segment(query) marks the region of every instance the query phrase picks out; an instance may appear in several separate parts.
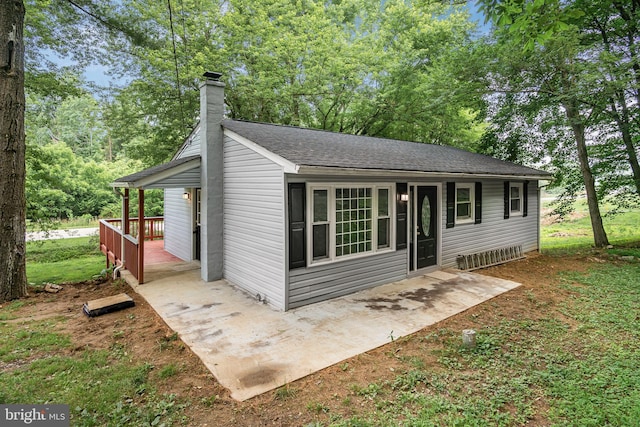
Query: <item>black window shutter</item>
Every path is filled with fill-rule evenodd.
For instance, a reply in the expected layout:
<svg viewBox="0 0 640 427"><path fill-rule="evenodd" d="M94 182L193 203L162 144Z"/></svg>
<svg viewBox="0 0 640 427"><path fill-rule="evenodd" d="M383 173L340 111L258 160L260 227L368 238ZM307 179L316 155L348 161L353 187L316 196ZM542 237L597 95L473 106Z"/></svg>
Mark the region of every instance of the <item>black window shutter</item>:
<svg viewBox="0 0 640 427"><path fill-rule="evenodd" d="M510 215L510 185L509 181L505 181L504 184L504 219L508 219Z"/></svg>
<svg viewBox="0 0 640 427"><path fill-rule="evenodd" d="M523 196L522 194L523 199L522 204L523 202L522 213L523 217L526 217L528 214L528 186L529 182L525 181L523 184Z"/></svg>
<svg viewBox="0 0 640 427"><path fill-rule="evenodd" d="M289 223L289 268L292 269L306 267L306 226L305 222L306 218L305 206L306 202L305 183L290 183L288 189L289 207L288 205Z"/></svg>
<svg viewBox="0 0 640 427"><path fill-rule="evenodd" d="M447 187L446 192L447 196L446 209L446 228L453 228L455 224L455 182L447 182Z"/></svg>
<svg viewBox="0 0 640 427"><path fill-rule="evenodd" d="M401 194L408 194L408 187L406 183L396 183L396 200L397 205L396 210L396 249L403 249L407 248L407 225L408 203L409 202L401 201Z"/></svg>
<svg viewBox="0 0 640 427"><path fill-rule="evenodd" d="M482 183L480 182L476 182L475 185L475 224L480 224L482 221Z"/></svg>

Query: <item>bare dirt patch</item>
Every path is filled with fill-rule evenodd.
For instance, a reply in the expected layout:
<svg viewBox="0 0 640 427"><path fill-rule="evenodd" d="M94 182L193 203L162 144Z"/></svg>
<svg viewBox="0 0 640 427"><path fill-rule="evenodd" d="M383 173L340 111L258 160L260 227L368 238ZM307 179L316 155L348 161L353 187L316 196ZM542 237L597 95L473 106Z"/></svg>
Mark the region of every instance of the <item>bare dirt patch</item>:
<svg viewBox="0 0 640 427"><path fill-rule="evenodd" d="M58 294L34 293L23 300L24 306L10 312L16 322L62 316L67 320L58 323L59 331L70 334L73 344L70 352L92 349L112 349L118 345L134 363L151 363L155 368L151 374L154 386L162 393L175 393L179 399L189 403L185 410L189 426L299 426L318 421L328 424L330 415L346 417L365 414L374 410L373 401L361 392L371 384L387 380L391 381L415 359L428 369L443 370L434 353L434 343L426 343L424 337L443 329L460 330L490 326L504 319L549 317L549 313L557 313L557 318L571 326L571 319L564 319L557 307L570 296L570 291L557 285L557 274L563 271L585 272L591 264L602 261L593 256L556 257L534 254L522 260L478 271L478 273L520 282L523 286L406 337L342 362L292 383L285 388L267 393L244 402L236 402L147 303L126 284L93 282L65 286ZM136 307L90 319L80 311L85 301L117 294L124 291L134 299ZM169 363L177 367L177 374L164 379L156 374ZM545 402L541 401L533 425L545 425Z"/></svg>

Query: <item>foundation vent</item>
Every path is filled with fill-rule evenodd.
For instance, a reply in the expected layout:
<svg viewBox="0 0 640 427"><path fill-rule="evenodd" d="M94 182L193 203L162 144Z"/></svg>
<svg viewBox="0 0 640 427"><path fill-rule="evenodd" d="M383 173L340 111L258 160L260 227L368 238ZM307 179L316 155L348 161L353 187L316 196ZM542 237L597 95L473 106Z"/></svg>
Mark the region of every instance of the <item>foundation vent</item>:
<svg viewBox="0 0 640 427"><path fill-rule="evenodd" d="M461 270L472 270L487 267L504 263L510 261L524 258L524 256L521 245L516 245L487 251L468 255L458 255L457 260L458 268Z"/></svg>

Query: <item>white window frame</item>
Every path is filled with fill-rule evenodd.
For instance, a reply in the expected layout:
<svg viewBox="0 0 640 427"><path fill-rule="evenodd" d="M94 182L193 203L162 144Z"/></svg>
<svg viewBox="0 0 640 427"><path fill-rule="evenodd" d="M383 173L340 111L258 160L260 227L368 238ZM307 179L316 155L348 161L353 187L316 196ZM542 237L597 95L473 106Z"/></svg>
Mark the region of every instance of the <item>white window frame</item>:
<svg viewBox="0 0 640 427"><path fill-rule="evenodd" d="M509 183L509 212L510 216L523 216L523 206L524 200L523 187L523 183ZM512 201L517 199L521 202L519 203L520 209L518 210L512 210ZM518 188L519 197L517 198L512 197L512 188Z"/></svg>
<svg viewBox="0 0 640 427"><path fill-rule="evenodd" d="M335 221L332 220L331 207L331 187L320 186L318 187L314 187L310 189L310 199L309 206L311 207L309 225L310 223L308 240L311 244L307 252L309 255L312 262L321 262L327 260L331 255L331 224ZM329 237L328 241L327 256L322 258L314 259L313 248L314 227L318 225L327 225ZM314 216L315 205L314 200L314 193L317 191L327 191L327 216L326 220L315 221ZM335 218L334 214L333 218Z"/></svg>
<svg viewBox="0 0 640 427"><path fill-rule="evenodd" d="M389 183L359 183L348 182L344 183L308 183L307 200L307 223L311 226L307 227L307 266L326 264L351 259L371 256L376 254L395 251L396 231L395 217L396 213L395 184ZM352 254L336 256L336 192L337 188L370 188L372 193L371 244L371 250ZM328 257L319 259L313 259L313 217L314 207L313 198L314 190L328 190L329 248ZM378 248L378 189L388 189L389 205L389 215L379 218L390 218L389 246Z"/></svg>
<svg viewBox="0 0 640 427"><path fill-rule="evenodd" d="M395 196L392 197L392 191L390 187L384 186L377 186L374 191L376 192L376 196L373 200L373 204L375 207L375 226L374 228L376 233L375 236L375 245L377 250L384 250L390 248L392 245L391 237L392 231L392 217L393 209L392 205L395 199ZM379 230L378 226L381 219L387 219L389 223L389 234L387 240L387 245L381 247L378 240ZM379 204L380 197L378 197L380 190L385 189L388 191L387 215L380 215ZM372 246L374 240L372 238Z"/></svg>
<svg viewBox="0 0 640 427"><path fill-rule="evenodd" d="M475 183L456 183L455 188L455 224L466 224L475 222ZM469 209L470 214L468 218L460 218L458 214L458 189L468 189L469 191L470 199L468 203L470 204Z"/></svg>

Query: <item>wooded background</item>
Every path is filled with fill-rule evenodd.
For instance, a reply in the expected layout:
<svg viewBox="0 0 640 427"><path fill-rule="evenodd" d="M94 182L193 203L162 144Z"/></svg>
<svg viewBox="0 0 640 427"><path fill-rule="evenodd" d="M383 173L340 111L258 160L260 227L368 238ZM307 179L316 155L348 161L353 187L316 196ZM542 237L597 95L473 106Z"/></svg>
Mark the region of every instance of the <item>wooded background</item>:
<svg viewBox="0 0 640 427"><path fill-rule="evenodd" d="M169 0L163 1L27 0L25 20L25 65L27 173L27 217L32 221L83 216L110 216L119 214L117 199L107 184L116 177L168 160L198 121L198 87L203 71L221 71L226 88L226 110L231 118L316 128L342 132L451 145L554 172L553 186L563 188L556 209L561 215L568 212L576 195L587 193L597 246L608 244L598 208L605 201L622 210L638 205L640 170L637 160L640 118L640 66L638 55L640 1L479 1L476 6L489 21L481 28L472 20L467 2L381 0L235 0L223 1ZM83 70L96 64L106 68L113 84L105 87L83 80ZM161 200L158 196L151 214L161 214Z"/></svg>

